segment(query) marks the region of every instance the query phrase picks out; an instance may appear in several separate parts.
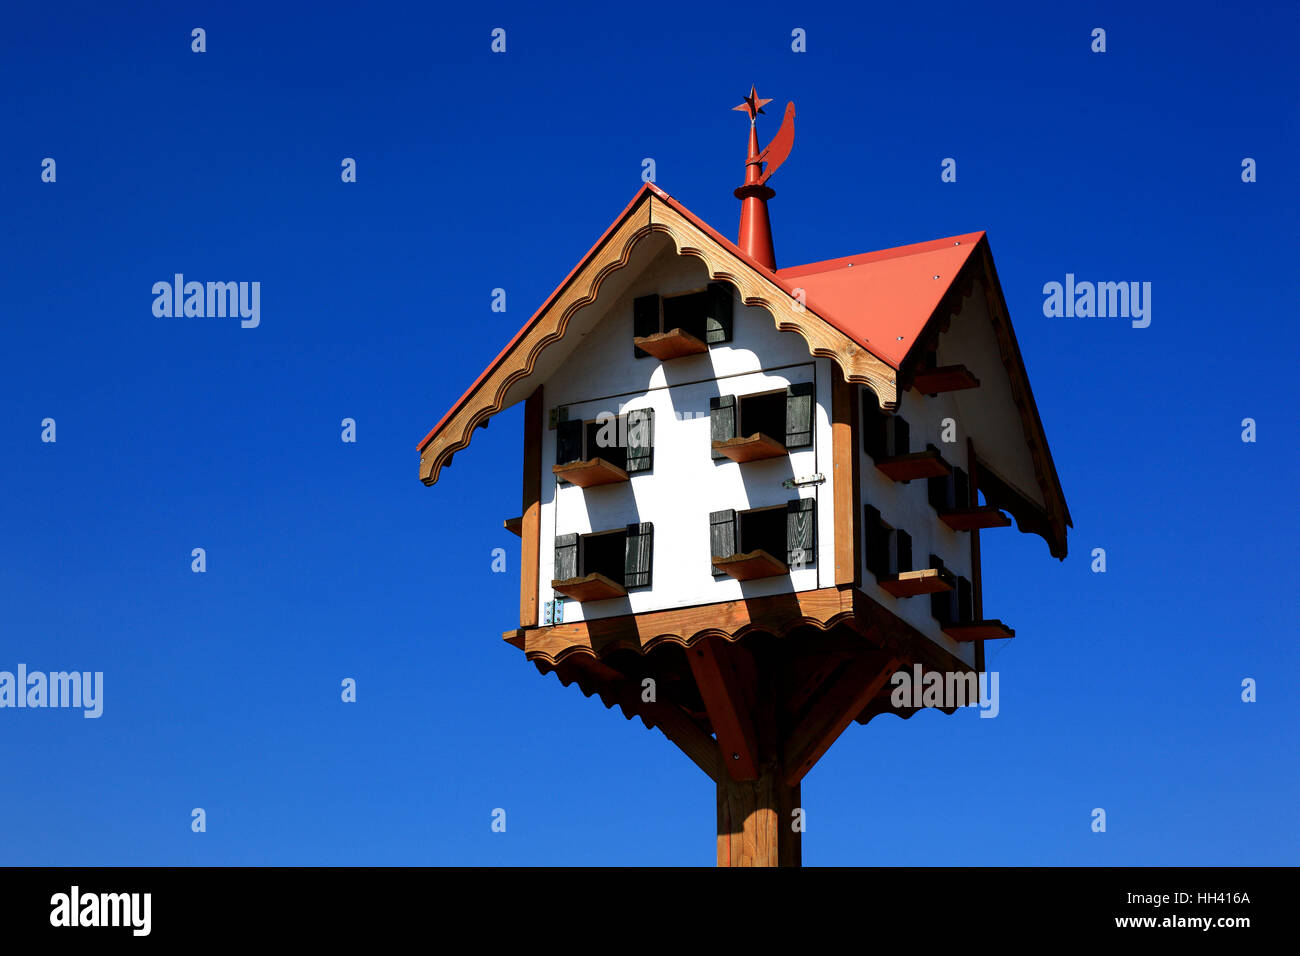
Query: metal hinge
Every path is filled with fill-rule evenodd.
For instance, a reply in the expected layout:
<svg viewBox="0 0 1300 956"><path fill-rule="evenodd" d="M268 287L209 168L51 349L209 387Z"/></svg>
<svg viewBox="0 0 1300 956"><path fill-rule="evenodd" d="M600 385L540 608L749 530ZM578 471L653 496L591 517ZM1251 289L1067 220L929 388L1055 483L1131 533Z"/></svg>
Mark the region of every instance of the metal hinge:
<svg viewBox="0 0 1300 956"><path fill-rule="evenodd" d="M826 479L822 473L817 473L810 476L788 479L782 482L782 486L788 489L809 485L814 485L824 483Z"/></svg>
<svg viewBox="0 0 1300 956"><path fill-rule="evenodd" d="M564 599L556 599L556 600L544 602L543 619L543 624L548 626L563 623L563 611Z"/></svg>

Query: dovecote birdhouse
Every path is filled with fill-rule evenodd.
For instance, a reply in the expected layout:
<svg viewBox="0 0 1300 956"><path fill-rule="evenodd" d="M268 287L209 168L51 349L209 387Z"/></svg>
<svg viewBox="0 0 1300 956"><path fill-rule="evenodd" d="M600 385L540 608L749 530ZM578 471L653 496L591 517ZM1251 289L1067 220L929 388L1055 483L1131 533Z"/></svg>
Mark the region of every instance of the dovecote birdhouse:
<svg viewBox="0 0 1300 956"><path fill-rule="evenodd" d="M754 121L765 103L753 90L742 105L751 122L738 243L729 241L654 183L643 186L575 268L420 444L420 478L430 486L493 414L523 402L522 514L504 523L522 539L519 619L503 635L529 662L659 730L717 783L718 865L799 865L801 780L846 727L892 709L890 676L902 670L966 675L983 670L984 642L1012 638L1014 629L983 602L980 533L1011 526L1043 537L1052 555L1063 559L1070 519L985 236L980 232L777 269L767 206L774 193L766 183L793 144L793 104L772 144L760 152Z"/></svg>

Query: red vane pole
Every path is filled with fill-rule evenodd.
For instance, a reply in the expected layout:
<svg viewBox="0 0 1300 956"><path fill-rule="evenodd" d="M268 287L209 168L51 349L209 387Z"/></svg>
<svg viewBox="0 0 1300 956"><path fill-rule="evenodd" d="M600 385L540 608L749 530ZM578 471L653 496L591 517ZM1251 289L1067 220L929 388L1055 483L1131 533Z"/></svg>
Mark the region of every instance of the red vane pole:
<svg viewBox="0 0 1300 956"><path fill-rule="evenodd" d="M760 153L755 123L757 114L765 112L762 108L771 99L760 99L752 85L750 94L741 105L733 109L749 113L751 122L746 163L745 183L734 191L734 195L742 201L737 244L741 250L767 269L775 271L776 263L767 203L776 193L765 184L767 179L788 153L793 137L793 105L789 106L781 131L765 151ZM764 155L775 147L779 156L764 174Z"/></svg>

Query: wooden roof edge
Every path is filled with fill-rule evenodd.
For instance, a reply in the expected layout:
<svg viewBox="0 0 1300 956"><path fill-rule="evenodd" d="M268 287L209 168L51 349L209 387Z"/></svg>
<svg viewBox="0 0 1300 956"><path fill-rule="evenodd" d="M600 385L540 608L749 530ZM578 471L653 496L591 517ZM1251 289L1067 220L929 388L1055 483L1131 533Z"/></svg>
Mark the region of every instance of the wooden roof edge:
<svg viewBox="0 0 1300 956"><path fill-rule="evenodd" d="M1074 526L1035 399L998 275L986 237L982 257L986 264L994 308L990 308L990 316L1001 341L1003 334L1008 341L1011 364L1004 360L1012 379L1013 395L1017 396L1022 414L1022 421L1035 463L1036 476L1047 507L1048 516L1055 536L1047 539L1053 555L1064 561L1067 550L1067 528Z"/></svg>

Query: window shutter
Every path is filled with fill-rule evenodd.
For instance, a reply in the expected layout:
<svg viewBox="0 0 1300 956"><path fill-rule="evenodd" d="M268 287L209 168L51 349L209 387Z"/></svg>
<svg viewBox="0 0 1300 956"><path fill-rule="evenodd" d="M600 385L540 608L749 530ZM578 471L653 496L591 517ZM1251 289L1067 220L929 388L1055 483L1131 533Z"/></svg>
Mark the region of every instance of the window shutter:
<svg viewBox="0 0 1300 956"><path fill-rule="evenodd" d="M557 427L557 456L556 463L561 465L581 460L583 451L584 423L580 420L558 422Z"/></svg>
<svg viewBox="0 0 1300 956"><path fill-rule="evenodd" d="M711 441L725 441L736 437L736 398L733 394L710 398L710 407ZM725 458L720 452L713 451L711 456L715 459Z"/></svg>
<svg viewBox="0 0 1300 956"><path fill-rule="evenodd" d="M896 568L897 573L902 573L913 570L912 559L912 540L910 534L899 528L896 532L897 555Z"/></svg>
<svg viewBox="0 0 1300 956"><path fill-rule="evenodd" d="M624 584L625 588L643 587L651 584L653 541L653 523L628 524L625 551L625 559Z"/></svg>
<svg viewBox="0 0 1300 956"><path fill-rule="evenodd" d="M958 466L953 472L954 494L954 508L969 508L969 485L967 473Z"/></svg>
<svg viewBox="0 0 1300 956"><path fill-rule="evenodd" d="M972 592L971 581L963 577L959 577L957 583L957 623L971 623L973 617Z"/></svg>
<svg viewBox="0 0 1300 956"><path fill-rule="evenodd" d="M941 627L946 626L953 623L953 602L955 595L955 591L943 591L930 594L932 616L938 621ZM943 566L938 556L932 553L929 557L929 568L939 568Z"/></svg>
<svg viewBox="0 0 1300 956"><path fill-rule="evenodd" d="M909 454L910 448L910 427L904 418L895 415L894 422L894 445L892 454L896 456Z"/></svg>
<svg viewBox="0 0 1300 956"><path fill-rule="evenodd" d="M625 470L630 474L649 470L653 467L654 409L639 409L628 412L626 418L626 430L627 442Z"/></svg>
<svg viewBox="0 0 1300 956"><path fill-rule="evenodd" d="M733 509L710 513L710 539L711 557L715 558L731 556L736 553L736 513ZM715 577L726 574L714 567L712 570Z"/></svg>
<svg viewBox="0 0 1300 956"><path fill-rule="evenodd" d="M815 563L815 513L816 500L812 498L800 498L787 501L787 564L792 568L807 567Z"/></svg>
<svg viewBox="0 0 1300 956"><path fill-rule="evenodd" d="M579 534L567 534L555 537L554 579L564 581L578 576L578 560Z"/></svg>
<svg viewBox="0 0 1300 956"><path fill-rule="evenodd" d="M880 578L889 575L889 542L888 531L883 527L881 514L878 509L870 505L864 505L863 534L866 545L866 567L875 577Z"/></svg>
<svg viewBox="0 0 1300 956"><path fill-rule="evenodd" d="M863 388L863 413L861 421L863 436L863 449L874 461L887 457L886 442L887 419L880 410L875 394L869 389Z"/></svg>
<svg viewBox="0 0 1300 956"><path fill-rule="evenodd" d="M948 498L949 480L947 476L937 476L927 478L929 502L936 511L945 511L948 507Z"/></svg>
<svg viewBox="0 0 1300 956"><path fill-rule="evenodd" d="M633 299L633 311L634 337L646 337L660 332L660 312L659 297L657 293ZM635 356L639 358L649 354L638 348L634 348Z"/></svg>
<svg viewBox="0 0 1300 956"><path fill-rule="evenodd" d="M786 427L785 444L787 448L806 447L812 445L813 399L814 385L810 382L792 384L787 389L786 412Z"/></svg>
<svg viewBox="0 0 1300 956"><path fill-rule="evenodd" d="M705 340L708 345L731 342L733 334L733 313L734 305L731 287L724 283L711 282L708 286L708 303L705 324Z"/></svg>

